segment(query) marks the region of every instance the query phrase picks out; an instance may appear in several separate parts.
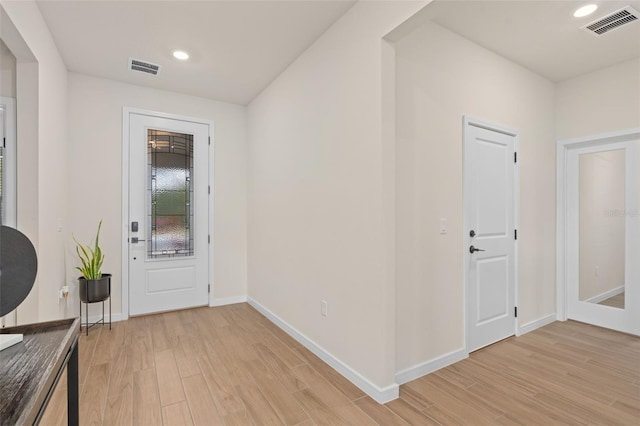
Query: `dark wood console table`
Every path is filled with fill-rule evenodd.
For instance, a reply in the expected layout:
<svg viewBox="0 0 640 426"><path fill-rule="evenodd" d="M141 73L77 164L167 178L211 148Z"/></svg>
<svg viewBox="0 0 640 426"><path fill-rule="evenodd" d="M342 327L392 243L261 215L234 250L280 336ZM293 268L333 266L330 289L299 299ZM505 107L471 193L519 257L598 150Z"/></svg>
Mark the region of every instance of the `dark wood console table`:
<svg viewBox="0 0 640 426"><path fill-rule="evenodd" d="M58 381L66 366L68 385L67 393L68 405L68 424L77 426L79 422L78 397L78 340L80 320L76 318L0 329L0 334L19 333L24 335L24 341L0 352L0 424L21 425L31 425L39 422Z"/></svg>

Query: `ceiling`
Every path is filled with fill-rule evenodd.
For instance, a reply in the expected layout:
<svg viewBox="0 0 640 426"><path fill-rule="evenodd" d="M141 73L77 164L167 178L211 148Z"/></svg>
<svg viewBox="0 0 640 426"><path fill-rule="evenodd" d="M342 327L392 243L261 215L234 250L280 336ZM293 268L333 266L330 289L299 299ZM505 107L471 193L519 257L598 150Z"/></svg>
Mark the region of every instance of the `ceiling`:
<svg viewBox="0 0 640 426"><path fill-rule="evenodd" d="M256 96L298 56L353 5L356 1L333 0L267 0L151 1L39 0L38 5L65 62L70 71L146 86L245 105ZM439 0L430 4L411 20L416 23L431 20L553 81L559 81L599 69L640 56L640 20L599 37L584 32L578 27L629 4L640 11L640 1L594 0L600 7L592 16L577 19L572 16L573 10L588 1L538 0L483 1ZM149 61L162 66L158 76L128 71L128 57ZM191 58L185 62L176 61L170 54L176 48L190 52Z"/></svg>
<svg viewBox="0 0 640 426"><path fill-rule="evenodd" d="M610 66L621 62L640 57L640 19L600 36L590 34L579 28L629 4L640 12L640 1L582 0L577 1L557 0L549 1L535 0L487 1L440 1L429 4L422 12L422 20L428 19L555 82L563 80ZM598 4L599 8L592 15L581 18L574 18L573 13L578 7L590 3Z"/></svg>
<svg viewBox="0 0 640 426"><path fill-rule="evenodd" d="M353 5L355 1L334 0L284 1L182 1L145 1L41 0L37 3L69 71L244 105L248 103L258 94L329 27ZM161 65L160 73L155 76L127 70L129 56ZM189 61L181 62L172 57L173 49L183 49L191 55Z"/></svg>

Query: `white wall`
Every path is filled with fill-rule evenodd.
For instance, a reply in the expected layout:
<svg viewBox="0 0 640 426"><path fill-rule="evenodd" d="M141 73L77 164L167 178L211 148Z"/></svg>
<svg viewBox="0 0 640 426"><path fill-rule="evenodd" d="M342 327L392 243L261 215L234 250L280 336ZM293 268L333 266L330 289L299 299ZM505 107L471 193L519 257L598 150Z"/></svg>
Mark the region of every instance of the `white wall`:
<svg viewBox="0 0 640 426"><path fill-rule="evenodd" d="M464 348L463 231L463 221L462 118L466 115L518 130L520 134L519 164L520 171L519 264L518 322L522 325L555 312L555 176L554 87L553 83L435 24L423 24L396 43L396 172L397 273L396 370L402 371ZM449 233L440 235L440 218L447 218Z"/></svg>
<svg viewBox="0 0 640 426"><path fill-rule="evenodd" d="M72 269L77 264L70 233L72 232L83 242L89 242L95 234L99 220L103 219L101 245L106 255L103 271L112 273L112 299L114 316L123 312L121 286L121 262L123 246L122 229L128 225L122 222L122 116L123 106L210 120L214 121L214 192L215 198L213 244L215 256L212 289L215 299L245 297L246 290L246 108L242 106L127 84L69 72L69 100L70 134L68 151L70 192L68 205L70 229L65 235L67 246L67 282L73 289L72 298L68 301L71 313L77 313L77 273Z"/></svg>
<svg viewBox="0 0 640 426"><path fill-rule="evenodd" d="M16 58L0 38L0 96L5 97L16 98Z"/></svg>
<svg viewBox="0 0 640 426"><path fill-rule="evenodd" d="M424 2L360 2L354 6L249 105L249 131L248 266L249 296L306 336L380 390L394 386L395 357L395 315L393 259L385 245L393 236L393 225L387 218L393 198L388 192L390 175L385 172L394 159L383 156L382 123L382 37L422 7ZM328 301L328 315L324 318L320 313L321 300Z"/></svg>
<svg viewBox="0 0 640 426"><path fill-rule="evenodd" d="M18 229L26 233L35 245L39 257L38 274L34 288L25 302L18 309L18 321L22 323L48 320L60 317L56 291L64 282L64 233L56 230L66 228L67 196L67 71L35 2L2 1L2 7L16 32L5 36L6 23L3 16L3 40L12 50L17 59L16 89L17 93L18 203Z"/></svg>
<svg viewBox="0 0 640 426"><path fill-rule="evenodd" d="M557 84L556 115L556 135L558 140L592 135L625 129L640 127L640 59L634 59L594 72L561 82Z"/></svg>

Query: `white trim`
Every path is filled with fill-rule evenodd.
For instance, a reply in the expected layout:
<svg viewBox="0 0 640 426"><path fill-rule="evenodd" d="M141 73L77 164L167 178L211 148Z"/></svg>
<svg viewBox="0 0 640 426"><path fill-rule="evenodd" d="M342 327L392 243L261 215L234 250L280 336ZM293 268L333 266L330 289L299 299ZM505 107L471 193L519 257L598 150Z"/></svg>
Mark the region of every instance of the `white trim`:
<svg viewBox="0 0 640 426"><path fill-rule="evenodd" d="M128 319L129 307L129 250L128 252L129 225L128 221L129 215L129 152L130 114L135 111L125 106L123 109L122 128L122 160L121 162L122 166L121 173L122 179L121 183L122 199L121 224L121 230L122 234L121 239L122 243L121 258L121 303L123 319Z"/></svg>
<svg viewBox="0 0 640 426"><path fill-rule="evenodd" d="M556 319L559 321L567 321L566 296L566 249L565 245L567 240L566 233L566 188L567 184L566 167L567 147L558 142L556 156L557 165L556 170L556 272Z"/></svg>
<svg viewBox="0 0 640 426"><path fill-rule="evenodd" d="M568 249L567 232L567 203L566 199L568 178L567 173L567 164L568 150L596 145L615 143L640 139L640 128L633 128L624 130L604 133L590 136L561 140L557 142L556 199L556 262L557 266L556 273L556 319L562 321L567 321L567 273L568 269L566 253Z"/></svg>
<svg viewBox="0 0 640 426"><path fill-rule="evenodd" d="M519 222L520 214L520 158L518 158L516 163L514 166L514 192L513 196L514 208L514 214L513 221L515 230L520 230ZM514 281L514 306L516 310L519 306L519 245L520 239L514 239ZM519 143L519 133L516 131L514 145L514 150L516 156L520 156ZM519 318L514 316L514 331L516 336L518 335L519 323Z"/></svg>
<svg viewBox="0 0 640 426"><path fill-rule="evenodd" d="M212 120L196 118L186 116L128 107L123 107L122 114L122 168L121 172L122 180L122 204L121 219L122 231L121 284L122 310L121 319L126 320L129 316L129 258L128 254L129 222L129 145L130 115L135 114L195 123L207 125L209 129L209 135L211 142L209 149L209 169L208 184L211 188L211 195L209 199L208 213L209 235L213 235L214 214L213 193L213 182L214 170L213 151L215 125ZM213 278L214 274L213 241L208 246L209 253L208 260L209 267L208 278L211 290L208 296L208 303L210 307L213 300Z"/></svg>
<svg viewBox="0 0 640 426"><path fill-rule="evenodd" d="M467 274L469 258L468 253L469 242L468 238L469 220L468 216L469 208L469 199L466 178L466 160L465 143L467 135L467 126L473 126L509 135L514 137L514 152L519 153L519 131L507 127L490 123L464 114L463 119L462 139L463 149L463 230L462 234L463 272L463 303L464 309L463 313L464 329L463 336L465 345L464 350L468 354L469 343L468 320L469 305L468 288L468 279ZM513 222L514 229L519 229L520 203L520 158L514 166L514 189L513 200L514 206L513 215L514 213ZM517 308L519 304L519 240L515 238L514 243L514 306ZM518 334L518 318L514 316L514 335Z"/></svg>
<svg viewBox="0 0 640 426"><path fill-rule="evenodd" d="M556 321L556 314L550 314L538 319L519 326L515 336L520 336L552 323Z"/></svg>
<svg viewBox="0 0 640 426"><path fill-rule="evenodd" d="M624 285L618 287L597 295L585 300L585 302L594 303L599 303L614 296L618 295L624 292Z"/></svg>
<svg viewBox="0 0 640 426"><path fill-rule="evenodd" d="M432 360L421 363L396 373L395 378L396 382L400 385L404 384L436 371L460 361L469 357L469 355L465 348L461 348L461 349L448 353Z"/></svg>
<svg viewBox="0 0 640 426"><path fill-rule="evenodd" d="M214 284L215 252L214 227L215 205L214 201L215 195L214 185L215 185L214 173L215 163L214 159L215 133L215 127L213 122L209 120L209 135L208 156L209 160L208 169L208 182L209 186L208 207L208 214L209 218L208 223L208 233L209 237L208 254L209 258L208 263L208 278L209 292L208 296L209 302L209 306L213 306L214 300L215 282Z"/></svg>
<svg viewBox="0 0 640 426"><path fill-rule="evenodd" d="M258 302L248 296L247 302L266 317L272 322L313 353L373 399L379 403L384 404L399 397L399 387L397 383L381 388L374 384L333 355L280 318Z"/></svg>
<svg viewBox="0 0 640 426"><path fill-rule="evenodd" d="M223 306L247 302L247 296L234 296L236 297L220 298L212 298L212 299L209 305L211 307Z"/></svg>

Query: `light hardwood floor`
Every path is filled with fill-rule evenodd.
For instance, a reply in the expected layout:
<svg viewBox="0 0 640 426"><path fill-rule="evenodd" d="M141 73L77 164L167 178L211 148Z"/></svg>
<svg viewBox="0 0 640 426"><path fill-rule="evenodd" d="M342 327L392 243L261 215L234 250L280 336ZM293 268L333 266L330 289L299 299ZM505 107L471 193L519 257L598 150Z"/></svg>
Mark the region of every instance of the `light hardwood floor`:
<svg viewBox="0 0 640 426"><path fill-rule="evenodd" d="M565 424L640 425L640 338L574 322L555 323L520 337L513 337L471 354L470 358L402 386L399 399L380 406L248 305L240 304L225 307L195 309L134 318L113 324L113 330L95 328L80 338L80 425L260 425L264 424L311 425L332 424L369 425L469 425L514 424L537 425ZM61 380L41 423L47 425L66 425L66 383Z"/></svg>
<svg viewBox="0 0 640 426"><path fill-rule="evenodd" d="M617 308L624 309L625 305L625 293L623 292L619 294L611 297L600 302L598 303L601 305L609 306Z"/></svg>

